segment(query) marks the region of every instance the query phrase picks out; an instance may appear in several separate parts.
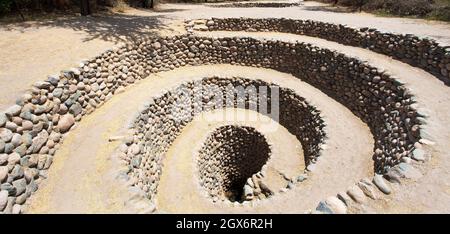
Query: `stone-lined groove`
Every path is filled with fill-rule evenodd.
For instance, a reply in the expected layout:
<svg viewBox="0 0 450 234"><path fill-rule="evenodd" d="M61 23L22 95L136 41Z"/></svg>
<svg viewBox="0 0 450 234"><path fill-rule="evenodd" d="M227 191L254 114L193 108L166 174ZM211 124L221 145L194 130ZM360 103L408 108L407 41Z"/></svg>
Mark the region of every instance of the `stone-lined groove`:
<svg viewBox="0 0 450 234"><path fill-rule="evenodd" d="M411 65L419 67L441 79L448 87L450 84L450 48L447 46L442 46L433 40L426 38L422 38L409 34L402 35L379 31L373 28L353 28L345 25L320 22L309 20L298 20L282 18L266 18L262 19L242 18L213 18L207 22L205 29L212 30L243 31L269 31L282 32L316 37L352 46L360 47L369 49L373 51L387 55L407 63Z"/></svg>
<svg viewBox="0 0 450 234"><path fill-rule="evenodd" d="M277 8L292 7L302 5L299 3L292 3L272 2L233 2L235 3L215 4L210 4L206 5L209 7L222 8L245 8L258 7Z"/></svg>
<svg viewBox="0 0 450 234"><path fill-rule="evenodd" d="M252 80L236 77L232 79L210 77L202 80L200 84L195 82L188 82L162 94L149 102L140 113L133 125L135 130L133 140L127 142L123 147L121 158L125 159L131 166L130 175L134 184L146 192L153 202L156 195L161 174L164 156L172 143L190 121L203 110L188 109L191 105L195 105L195 100L186 101L183 97L192 98L197 93L202 93L199 105L206 106L216 98L215 93L223 94L222 100L226 100L231 91L229 87L256 87L259 97L265 97L269 106L273 98L268 94L259 92L260 87L273 87L277 85L257 80ZM279 123L283 126L301 142L304 152L304 158L306 166L316 161L320 154L320 148L325 136L324 123L320 116L320 111L310 105L301 97L296 94L290 89L279 87ZM239 108L238 103L244 101L246 109L260 102L253 96L246 96L244 100L236 100L232 103L223 101L218 108ZM212 93L210 89L204 87L214 86L220 88ZM206 183L206 187L211 189L214 183ZM191 110L187 113L179 110Z"/></svg>
<svg viewBox="0 0 450 234"><path fill-rule="evenodd" d="M7 205L4 209L4 213L20 212L22 203L37 189L37 183L46 177L46 171L52 162L52 157L61 142L61 134L70 128L85 115L91 112L129 84L146 77L151 73L173 69L180 66L214 63L226 63L265 67L293 74L317 87L345 105L370 126L376 139L374 160L377 172L383 172L389 167L398 163L402 157L409 156L419 138L419 127L422 121L412 106L413 100L404 87L389 76L360 61L335 52L300 43L287 43L276 41L264 42L248 38L229 38L213 39L184 35L164 38L154 38L129 43L118 49L110 50L83 64L80 68L64 72L58 76L51 76L45 81L36 83L30 92L26 93L15 105L5 111L5 115L0 115L0 129L1 133L0 148L2 168L7 167L8 174L2 183L1 188L8 191Z"/></svg>

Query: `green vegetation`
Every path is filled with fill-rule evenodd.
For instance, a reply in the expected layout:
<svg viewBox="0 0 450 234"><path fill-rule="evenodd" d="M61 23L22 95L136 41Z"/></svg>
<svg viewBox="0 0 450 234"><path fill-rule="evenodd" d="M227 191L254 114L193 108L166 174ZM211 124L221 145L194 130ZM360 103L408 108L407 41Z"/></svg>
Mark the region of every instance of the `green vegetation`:
<svg viewBox="0 0 450 234"><path fill-rule="evenodd" d="M447 21L450 22L450 0L439 0L441 1L436 1L436 2L440 7L437 8L430 13L429 12L428 16L430 19Z"/></svg>
<svg viewBox="0 0 450 234"><path fill-rule="evenodd" d="M409 17L430 19L446 21L450 21L450 0L336 0L319 0L317 1L335 4L352 8L356 11L358 9L384 16L394 16Z"/></svg>
<svg viewBox="0 0 450 234"><path fill-rule="evenodd" d="M12 0L0 0L0 14L2 13L9 12L11 10Z"/></svg>

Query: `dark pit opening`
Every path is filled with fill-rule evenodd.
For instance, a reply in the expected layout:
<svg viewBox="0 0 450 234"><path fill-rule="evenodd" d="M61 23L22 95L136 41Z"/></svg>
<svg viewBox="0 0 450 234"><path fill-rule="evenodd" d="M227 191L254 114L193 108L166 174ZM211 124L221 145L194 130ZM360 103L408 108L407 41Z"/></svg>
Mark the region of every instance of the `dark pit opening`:
<svg viewBox="0 0 450 234"><path fill-rule="evenodd" d="M127 160L135 162L132 157L142 157L143 164L134 166L128 175L138 179L135 185L146 191L149 199L155 199L162 172L162 164L166 151L186 125L190 123L196 115L201 112L196 112L194 108L183 108L192 106L192 102L184 102L183 96L185 93L180 94L180 89L188 93L189 97L194 97L196 93L202 92L195 81L185 83L152 99L140 113L134 124L136 130L135 136L138 142L132 145L143 147L140 155L131 157ZM273 83L268 83L261 80L252 80L240 77L226 78L213 76L202 79L201 83L203 87L218 86L222 100L226 100L230 93L229 87L237 88L241 87L248 88L255 87L257 91L265 87L279 87L278 101L276 95L272 95L272 88L268 88L266 93L259 91L258 96L266 100L268 112L258 109L259 113L271 118L285 128L299 140L303 147L305 164L315 163L320 154L320 146L325 138L324 123L320 116L320 111L310 104L303 98L290 89L281 87ZM261 99L249 94L240 98L236 96L234 102L223 102L221 108L241 108L238 104L244 102L246 108L259 105ZM250 182L247 187L247 200L260 199L260 197L252 198L251 194L258 196L260 191L267 197L273 194L265 189ZM207 108L211 101L215 102L215 97L207 93L202 96L201 105ZM213 200L226 199L225 195L217 195L219 190L207 187L208 194L212 194ZM219 185L219 180L209 179L210 176L203 175L200 183L209 182L211 187ZM272 101L279 102L279 113L272 111ZM181 121L176 120L182 115ZM202 112L210 110L205 108ZM174 121L174 116L178 116Z"/></svg>
<svg viewBox="0 0 450 234"><path fill-rule="evenodd" d="M223 199L227 199L240 202L244 202L243 189L247 179L261 170L262 166L266 163L270 156L271 152L269 145L264 136L255 129L251 127L227 125L217 129L208 137L199 153L198 164L201 184L207 191L214 200Z"/></svg>

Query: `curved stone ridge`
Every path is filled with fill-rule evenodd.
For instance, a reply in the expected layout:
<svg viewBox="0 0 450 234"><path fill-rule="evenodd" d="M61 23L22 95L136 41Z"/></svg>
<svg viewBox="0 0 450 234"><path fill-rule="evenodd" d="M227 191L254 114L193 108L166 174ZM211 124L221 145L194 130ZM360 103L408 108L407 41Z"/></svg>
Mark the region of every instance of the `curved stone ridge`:
<svg viewBox="0 0 450 234"><path fill-rule="evenodd" d="M134 124L134 136L121 147L122 153L121 158L130 163L131 169L130 174L132 183L146 192L151 200L155 197L162 170L164 155L183 128L197 115L204 111L213 110L207 106L218 97L213 94L219 93L224 95L220 100L225 100L232 90L240 88L256 87L259 97L264 96L269 105L273 98L267 94L259 92L260 87L272 87L277 86L258 80L251 80L243 78L237 78L229 79L213 77L203 79L200 84L195 82L188 82L151 100L140 113ZM324 124L320 117L320 112L310 105L301 97L295 94L292 90L279 87L279 122L300 141L304 150L305 164L314 163L320 154L320 146L325 137ZM246 95L244 100L237 98L232 102L220 102L221 106L214 106L218 108L248 108L257 104L261 99L257 99L252 95ZM189 108L196 105L208 107L200 110ZM210 85L219 88L213 92L208 92ZM199 102L195 102L197 93L202 93ZM195 97L195 100L186 101L184 97ZM245 103L245 107L238 106L241 102ZM260 113L272 117L269 113Z"/></svg>
<svg viewBox="0 0 450 234"><path fill-rule="evenodd" d="M227 125L218 128L210 135L199 152L197 163L199 170L200 183L207 191L211 197L226 198L233 202L248 200L253 196L252 188L246 185L247 180L261 171L271 155L270 147L264 136L252 127Z"/></svg>
<svg viewBox="0 0 450 234"><path fill-rule="evenodd" d="M298 20L282 18L266 18L262 19L244 18L213 18L207 22L205 29L210 30L245 31L272 31L289 33L316 37L348 45L366 48L395 58L411 65L419 67L441 79L446 85L450 85L450 47L440 45L432 39L422 38L409 34L402 35L378 31L377 29L371 28L354 28L347 26L309 20Z"/></svg>
<svg viewBox="0 0 450 234"><path fill-rule="evenodd" d="M119 48L108 51L80 65L80 68L64 71L59 76L50 76L47 80L37 83L12 106L0 114L0 178L2 194L6 204L1 210L6 213L14 212L20 213L22 204L37 188L40 181L46 177L46 171L52 163L52 158L62 139L62 135L68 131L85 115L92 112L124 87L153 73L190 65L228 63L269 68L283 72L290 73L316 87L343 104L370 126L376 141L374 149L375 171L384 172L390 167L399 163L403 157L409 157L420 136L420 125L424 122L413 107L414 100L411 94L394 78L359 60L336 52L301 43L288 43L277 41L261 41L249 38L225 38L213 39L189 35L162 38L150 38L146 40L131 42ZM314 155L314 149L308 152L308 147L304 147L306 155ZM164 136L168 139L174 136ZM159 147L168 146L163 144Z"/></svg>

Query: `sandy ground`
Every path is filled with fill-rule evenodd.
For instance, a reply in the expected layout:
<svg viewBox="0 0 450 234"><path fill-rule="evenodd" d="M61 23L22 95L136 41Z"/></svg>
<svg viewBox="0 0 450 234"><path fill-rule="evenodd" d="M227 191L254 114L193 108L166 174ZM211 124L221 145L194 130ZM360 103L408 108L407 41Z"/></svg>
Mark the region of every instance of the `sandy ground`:
<svg viewBox="0 0 450 234"><path fill-rule="evenodd" d="M201 5L175 4L160 5L159 12L143 10L131 10L127 13L107 16L63 18L59 20L0 25L0 110L14 103L19 94L34 83L60 71L77 65L81 60L92 57L126 39L138 38L153 33L173 34L182 32L181 20L211 17L283 17L299 19L310 19L345 24L357 27L373 27L386 31L432 37L445 45L450 45L450 27L448 23L420 20L376 17L366 13L347 13L335 12L318 3L306 2L304 6L287 8L210 8ZM202 72L202 68L193 68L177 74L175 70L172 79L163 79L164 75L153 76L128 88L126 92L118 95L83 120L75 130L68 134L49 171L49 177L31 199L30 213L110 213L131 212L125 204L128 198L127 188L118 185L114 177L117 167L111 155L118 143L107 143L110 136L123 134L125 124L143 102L163 88L174 85L185 78L190 79ZM259 38L273 38L289 41L296 40L309 42L322 47L330 48L367 61L376 67L382 68L395 75L411 89L417 98L419 106L430 114L425 130L437 144L429 148L433 155L423 164L417 166L425 176L416 181L394 186L394 194L368 203L369 211L380 213L411 213L450 212L450 152L448 144L450 140L450 98L447 87L434 77L424 71L367 50L345 46L319 39L287 34L273 33L260 34L236 32L237 35L248 35ZM281 210L279 205L269 210L266 205L257 206L260 212L298 212L313 208L319 200L343 190L361 178L371 176L372 172L370 156L373 145L373 140L366 126L346 109L317 90L310 90L309 99L323 110L329 109L335 112L324 113L330 117L341 112L341 117L328 120L329 125L330 143L336 145L328 150L330 155L318 164L318 173L303 184L299 192L287 192L272 202L281 204L288 199L293 203L292 209ZM352 142L352 147L347 160L332 159L349 147L347 142ZM308 90L303 82L290 80L284 85L297 85L298 89ZM341 168L347 169L339 173L334 170ZM226 32L218 32L214 34L224 36ZM172 156L167 160L182 160ZM193 76L179 76L188 72ZM239 69L239 74L243 73L247 69ZM247 75L258 74L256 70ZM355 134L348 137L342 134ZM177 213L183 210L170 210ZM302 97L309 95L301 92ZM288 74L277 74L284 77ZM192 212L200 212L192 208Z"/></svg>

